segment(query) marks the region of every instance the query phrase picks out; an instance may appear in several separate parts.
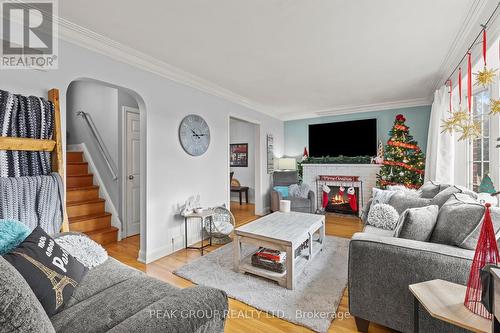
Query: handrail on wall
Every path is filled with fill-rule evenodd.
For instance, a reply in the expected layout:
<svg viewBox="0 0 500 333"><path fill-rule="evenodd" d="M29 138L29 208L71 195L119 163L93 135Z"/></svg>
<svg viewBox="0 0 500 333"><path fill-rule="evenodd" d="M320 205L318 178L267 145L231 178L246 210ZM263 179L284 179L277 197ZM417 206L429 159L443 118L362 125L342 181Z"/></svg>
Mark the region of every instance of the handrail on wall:
<svg viewBox="0 0 500 333"><path fill-rule="evenodd" d="M114 167L111 162L111 158L109 152L108 152L104 143L94 123L90 114L83 111L79 111L75 114L83 119L84 119L92 134L94 139L96 142L100 152L102 155L111 174L112 174L113 180L116 180L118 177Z"/></svg>

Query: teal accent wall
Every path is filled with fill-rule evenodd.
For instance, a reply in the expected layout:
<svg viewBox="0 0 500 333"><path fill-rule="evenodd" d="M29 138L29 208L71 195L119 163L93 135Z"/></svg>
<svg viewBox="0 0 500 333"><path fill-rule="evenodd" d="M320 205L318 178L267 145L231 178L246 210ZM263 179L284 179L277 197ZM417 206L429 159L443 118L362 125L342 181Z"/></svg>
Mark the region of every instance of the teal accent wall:
<svg viewBox="0 0 500 333"><path fill-rule="evenodd" d="M304 147L308 147L308 125L313 124L357 120L373 118L377 119L377 134L378 140L382 140L384 146L389 137L388 131L392 128L396 114L402 114L407 118L406 125L410 127L410 133L425 153L426 148L431 106L423 106L398 109L392 109L369 112L358 113L335 116L330 116L287 121L284 123L285 143L285 156L302 156ZM344 140L348 143L349 138L337 138L332 134L332 140ZM357 134L353 133L353 139Z"/></svg>

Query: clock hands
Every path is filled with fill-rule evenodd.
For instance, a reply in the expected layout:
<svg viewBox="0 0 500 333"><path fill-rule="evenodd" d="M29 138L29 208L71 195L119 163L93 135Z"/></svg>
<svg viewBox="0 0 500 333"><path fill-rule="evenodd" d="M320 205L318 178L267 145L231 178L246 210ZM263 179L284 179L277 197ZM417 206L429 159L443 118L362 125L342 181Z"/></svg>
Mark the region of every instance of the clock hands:
<svg viewBox="0 0 500 333"><path fill-rule="evenodd" d="M193 136L199 138L197 139L201 139L201 136L206 136L206 134L198 134L192 129L190 130L193 132Z"/></svg>

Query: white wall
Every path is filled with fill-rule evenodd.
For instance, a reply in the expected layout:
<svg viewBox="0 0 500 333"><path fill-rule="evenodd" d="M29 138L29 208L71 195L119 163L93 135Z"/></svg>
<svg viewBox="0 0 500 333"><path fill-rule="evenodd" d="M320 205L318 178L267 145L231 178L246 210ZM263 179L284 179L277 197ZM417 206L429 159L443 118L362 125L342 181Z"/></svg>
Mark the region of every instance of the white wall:
<svg viewBox="0 0 500 333"><path fill-rule="evenodd" d="M76 114L79 111L84 111L90 115L97 129L112 160L111 161L116 170L118 170L119 154L118 89L105 86L96 82L86 81L75 81L69 87L67 93L67 112L66 116L67 128L67 140L68 144L76 144L85 143L95 163L105 187L110 196L115 207L118 207L120 199L119 190L119 180L113 180L113 176L106 164L105 158L103 157L93 136L84 119Z"/></svg>
<svg viewBox="0 0 500 333"><path fill-rule="evenodd" d="M70 82L80 78L91 78L129 89L129 93L138 99L141 112L141 131L147 136L143 141L142 160L148 164L143 166L144 185L141 232L141 259L149 262L182 247L183 220L176 215L178 206L191 194L200 193L204 205L228 204L229 177L228 176L229 116L245 119L251 119L260 124L260 155L262 162L259 166L262 176L259 184L264 190L257 206L261 208L260 214L269 204L270 176L266 174L265 133L273 133L275 143L275 154L279 156L283 154L283 122L271 117L183 85L178 84L165 78L116 61L100 54L61 40L59 46L59 69L48 71L24 70L4 70L0 76L0 88L17 93L45 96L50 88L59 88L61 92L61 102L63 118L63 130L66 130L66 91ZM188 156L182 149L178 141L178 124L187 113L198 113L206 119L211 129L211 145L204 155L197 157ZM193 241L199 238L193 231L189 236ZM174 245L171 238L175 237Z"/></svg>
<svg viewBox="0 0 500 333"><path fill-rule="evenodd" d="M255 203L255 137L256 125L248 122L233 118L230 118L230 144L248 143L248 167L231 167L230 171L234 172L233 178L239 179L241 186L249 186L249 203ZM231 195L231 201L239 201L239 196L236 192Z"/></svg>

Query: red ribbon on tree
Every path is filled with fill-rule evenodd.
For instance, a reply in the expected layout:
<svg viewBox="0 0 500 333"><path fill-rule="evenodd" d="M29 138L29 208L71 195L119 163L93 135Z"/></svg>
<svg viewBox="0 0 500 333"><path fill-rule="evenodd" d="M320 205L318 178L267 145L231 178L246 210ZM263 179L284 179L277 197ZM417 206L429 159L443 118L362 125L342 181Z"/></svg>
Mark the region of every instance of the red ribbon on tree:
<svg viewBox="0 0 500 333"><path fill-rule="evenodd" d="M389 140L387 143L388 145L396 147L401 147L409 149L414 149L412 150L420 151L420 148L416 145L406 143L397 141L393 141Z"/></svg>
<svg viewBox="0 0 500 333"><path fill-rule="evenodd" d="M462 96L462 71L461 67L459 67L458 76L458 86L459 92L458 90L459 96L459 104L461 108Z"/></svg>
<svg viewBox="0 0 500 333"><path fill-rule="evenodd" d="M467 63L467 96L468 110L470 114L471 112L471 105L472 85L472 71L471 58L471 54L469 51L467 54L468 58Z"/></svg>

